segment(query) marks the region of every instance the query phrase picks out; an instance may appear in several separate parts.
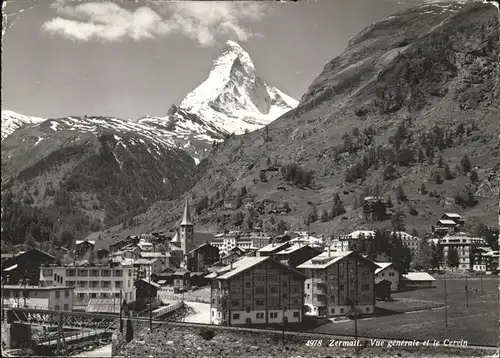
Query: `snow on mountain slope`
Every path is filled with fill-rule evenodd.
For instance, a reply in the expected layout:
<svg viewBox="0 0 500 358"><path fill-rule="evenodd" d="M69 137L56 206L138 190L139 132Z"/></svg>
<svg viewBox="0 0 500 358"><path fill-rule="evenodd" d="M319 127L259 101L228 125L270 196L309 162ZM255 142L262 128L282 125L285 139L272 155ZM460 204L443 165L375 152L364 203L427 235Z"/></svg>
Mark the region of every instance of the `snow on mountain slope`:
<svg viewBox="0 0 500 358"><path fill-rule="evenodd" d="M31 124L36 124L45 121L45 119L37 117L26 116L9 110L2 110L1 113L1 139L2 141L20 127Z"/></svg>
<svg viewBox="0 0 500 358"><path fill-rule="evenodd" d="M258 76L254 65L248 53L238 44L232 41L227 41L225 49L221 56L215 61L207 79L187 95L180 105L181 109L196 115L204 120L230 133L241 134L247 130L252 131L260 128L268 124L286 112L296 107L299 102L285 94L278 89L267 84Z"/></svg>

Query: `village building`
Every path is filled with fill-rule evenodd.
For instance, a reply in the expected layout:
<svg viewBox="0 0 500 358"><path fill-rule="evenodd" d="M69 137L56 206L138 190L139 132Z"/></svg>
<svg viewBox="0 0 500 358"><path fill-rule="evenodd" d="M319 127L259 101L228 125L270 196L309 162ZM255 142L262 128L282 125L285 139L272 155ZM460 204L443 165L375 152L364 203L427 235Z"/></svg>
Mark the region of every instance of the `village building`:
<svg viewBox="0 0 500 358"><path fill-rule="evenodd" d="M446 213L442 215L441 219L444 220L449 220L453 221L460 227L462 227L465 223L465 221L462 216L456 213Z"/></svg>
<svg viewBox="0 0 500 358"><path fill-rule="evenodd" d="M221 254L226 254L235 247L239 247L246 250L246 249L255 248L259 249L269 244L271 239L270 236L263 233L242 233L238 231L231 231L233 232L216 234L214 238L211 242L211 244L219 249Z"/></svg>
<svg viewBox="0 0 500 358"><path fill-rule="evenodd" d="M191 271L206 271L207 267L211 266L216 263L219 259L219 249L211 244L205 243L192 250L186 254L187 269Z"/></svg>
<svg viewBox="0 0 500 358"><path fill-rule="evenodd" d="M329 246L331 251L338 252L346 252L351 250L351 244L352 240L346 240L334 239L329 241L329 245L324 249L327 251Z"/></svg>
<svg viewBox="0 0 500 358"><path fill-rule="evenodd" d="M172 275L174 290L175 293L179 292L183 292L191 286L190 280L191 274L189 271L182 269L177 269Z"/></svg>
<svg viewBox="0 0 500 358"><path fill-rule="evenodd" d="M401 282L401 286L408 288L429 288L434 287L436 279L429 274L425 272L410 272L402 275Z"/></svg>
<svg viewBox="0 0 500 358"><path fill-rule="evenodd" d="M369 196L364 198L362 206L365 219L371 221L377 221L384 220L387 215L386 208L386 204L381 197Z"/></svg>
<svg viewBox="0 0 500 358"><path fill-rule="evenodd" d="M6 268L2 270L2 277L6 277L6 284L15 284L13 285L20 283L38 286L40 277L39 272L42 265L55 263L55 257L47 253L35 248L33 248L15 256L7 261L5 264Z"/></svg>
<svg viewBox="0 0 500 358"><path fill-rule="evenodd" d="M373 239L375 236L375 231L371 230L357 230L345 235L343 235L338 239L342 241L347 241L358 240L362 238L367 239Z"/></svg>
<svg viewBox="0 0 500 358"><path fill-rule="evenodd" d="M179 229L172 241L172 243L177 243L179 244L183 254L183 258L190 251L194 248L194 225L191 220L188 203L186 199L182 220Z"/></svg>
<svg viewBox="0 0 500 358"><path fill-rule="evenodd" d="M108 258L110 254L109 250L108 250L104 248L100 248L102 249L98 249L96 252L97 259L104 259Z"/></svg>
<svg viewBox="0 0 500 358"><path fill-rule="evenodd" d="M135 280L144 279L149 280L153 273L161 273L165 267L163 263L160 259L156 258L150 259L138 259L133 262Z"/></svg>
<svg viewBox="0 0 500 358"><path fill-rule="evenodd" d="M403 231L393 231L392 230L391 235L395 235L397 238L401 240L403 246L409 249L411 253L412 257L416 257L420 249L420 244L422 240L418 237L407 233Z"/></svg>
<svg viewBox="0 0 500 358"><path fill-rule="evenodd" d="M133 267L129 266L121 266L112 268L108 266L51 266L47 265L39 268L39 277L44 286L70 287L74 288L74 294L73 298L75 306L87 305L90 298L105 298L120 297L120 291L123 298L130 302L135 300L135 288L133 284L135 279Z"/></svg>
<svg viewBox="0 0 500 358"><path fill-rule="evenodd" d="M399 286L400 274L398 270L394 267L393 263L389 262L374 262L379 267L375 271L375 284L376 284L384 280L389 281L391 285L390 286L391 292L395 292L398 290Z"/></svg>
<svg viewBox="0 0 500 358"><path fill-rule="evenodd" d="M95 241L87 240L76 240L75 245L75 249L74 256L75 254L75 259L80 260L85 260L83 259L89 260L92 255L94 251L95 245Z"/></svg>
<svg viewBox="0 0 500 358"><path fill-rule="evenodd" d="M282 263L290 267L295 268L303 263L320 254L320 251L307 245L295 244L287 248L276 253L275 258Z"/></svg>
<svg viewBox="0 0 500 358"><path fill-rule="evenodd" d="M2 288L2 297L4 307L21 307L26 308L71 311L73 310L73 287L50 286L12 285L4 285Z"/></svg>
<svg viewBox="0 0 500 358"><path fill-rule="evenodd" d="M143 279L139 279L134 283L136 290L136 302L144 304L148 304L150 299L152 300L156 300L158 292L161 286L153 281Z"/></svg>
<svg viewBox="0 0 500 358"><path fill-rule="evenodd" d="M486 247L482 246L483 247L478 247L473 249L472 254L472 270L476 272L481 272L488 273L495 272L498 267L499 255L499 251L493 251L490 247Z"/></svg>
<svg viewBox="0 0 500 358"><path fill-rule="evenodd" d="M304 290L304 276L299 272L267 256L260 257L244 257L218 273L212 273L211 294L211 323L227 325L237 325L298 323L302 322L302 314Z"/></svg>
<svg viewBox="0 0 500 358"><path fill-rule="evenodd" d="M441 219L436 222L436 223L432 228L433 233L440 236L457 231L459 229L459 225L453 220L447 219Z"/></svg>
<svg viewBox="0 0 500 358"><path fill-rule="evenodd" d="M297 232L286 233L289 235L293 235L294 237L290 240L289 241L292 245L295 244L307 245L314 248L318 249L323 247L325 243L324 237L317 237L313 235L315 233L309 233L305 231L295 231Z"/></svg>
<svg viewBox="0 0 500 358"><path fill-rule="evenodd" d="M264 247L257 250L256 255L256 256L261 257L267 256L274 257L275 257L277 253L291 246L292 245L288 242L283 242L285 243L272 243Z"/></svg>
<svg viewBox="0 0 500 358"><path fill-rule="evenodd" d="M391 295L392 287L391 289L392 284L391 282L385 279L375 283L375 293L376 299L383 300L389 300L391 299Z"/></svg>
<svg viewBox="0 0 500 358"><path fill-rule="evenodd" d="M308 308L308 314L314 316L333 316L355 314L370 314L374 312L375 304L375 277L374 273L378 266L372 261L360 255L355 251L343 252L331 252L324 253L296 267L304 273L307 278L305 282L305 303Z"/></svg>
<svg viewBox="0 0 500 358"><path fill-rule="evenodd" d="M467 233L461 232L453 235L447 235L440 240L439 243L443 250L444 261L446 262L450 249L454 249L457 250L459 259L458 265L458 269L463 270L472 270L472 253L475 248L481 246L486 246L486 242L481 238L470 237Z"/></svg>

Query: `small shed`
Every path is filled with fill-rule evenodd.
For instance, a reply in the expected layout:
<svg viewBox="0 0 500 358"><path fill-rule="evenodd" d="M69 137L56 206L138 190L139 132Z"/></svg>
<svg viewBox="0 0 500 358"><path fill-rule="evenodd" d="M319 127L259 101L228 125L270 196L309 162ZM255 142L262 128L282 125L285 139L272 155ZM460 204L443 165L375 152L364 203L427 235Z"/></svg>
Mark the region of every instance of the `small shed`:
<svg viewBox="0 0 500 358"><path fill-rule="evenodd" d="M401 284L407 288L425 288L434 287L435 278L426 272L411 272L402 276Z"/></svg>

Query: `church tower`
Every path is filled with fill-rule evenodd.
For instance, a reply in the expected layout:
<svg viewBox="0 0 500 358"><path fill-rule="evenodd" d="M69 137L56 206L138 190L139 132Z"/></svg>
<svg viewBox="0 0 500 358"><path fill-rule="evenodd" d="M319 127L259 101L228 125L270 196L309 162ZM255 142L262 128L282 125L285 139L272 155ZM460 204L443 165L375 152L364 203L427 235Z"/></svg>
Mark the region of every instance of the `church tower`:
<svg viewBox="0 0 500 358"><path fill-rule="evenodd" d="M194 248L193 245L194 230L194 226L191 221L189 211L188 202L186 199L183 216L182 220L180 224L179 235L181 246L184 255L185 255Z"/></svg>

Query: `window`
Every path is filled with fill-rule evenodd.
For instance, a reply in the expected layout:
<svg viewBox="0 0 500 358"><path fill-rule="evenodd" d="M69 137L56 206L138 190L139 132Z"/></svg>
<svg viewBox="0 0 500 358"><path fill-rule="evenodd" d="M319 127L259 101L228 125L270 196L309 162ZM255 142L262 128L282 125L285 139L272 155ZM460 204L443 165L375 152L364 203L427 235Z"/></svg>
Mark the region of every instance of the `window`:
<svg viewBox="0 0 500 358"><path fill-rule="evenodd" d="M64 311L69 311L69 304L64 304Z"/></svg>
<svg viewBox="0 0 500 358"><path fill-rule="evenodd" d="M250 313L251 310L250 307L246 307L246 313Z"/></svg>
<svg viewBox="0 0 500 358"><path fill-rule="evenodd" d="M120 293L116 293L113 295L117 298L121 297L120 296Z"/></svg>
<svg viewBox="0 0 500 358"><path fill-rule="evenodd" d="M97 297L97 293L91 293L91 298L96 298Z"/></svg>
<svg viewBox="0 0 500 358"><path fill-rule="evenodd" d="M55 298L58 299L60 298L60 291L55 291Z"/></svg>
<svg viewBox="0 0 500 358"><path fill-rule="evenodd" d="M264 319L264 313L260 312L258 313L256 313L256 318L259 319Z"/></svg>
<svg viewBox="0 0 500 358"><path fill-rule="evenodd" d="M246 288L251 288L251 284L252 283L248 282L245 284Z"/></svg>
<svg viewBox="0 0 500 358"><path fill-rule="evenodd" d="M288 297L287 293L283 293L283 298L285 299L289 298Z"/></svg>
<svg viewBox="0 0 500 358"><path fill-rule="evenodd" d="M339 286L339 290L342 291L344 290L344 285L342 284L340 285Z"/></svg>
<svg viewBox="0 0 500 358"><path fill-rule="evenodd" d="M240 319L240 314L236 313L233 314L233 319L236 320Z"/></svg>
<svg viewBox="0 0 500 358"><path fill-rule="evenodd" d="M276 312L270 312L269 314L270 318L276 318L278 317L278 313Z"/></svg>
<svg viewBox="0 0 500 358"><path fill-rule="evenodd" d="M212 304L215 304L216 303L216 299L214 297L212 300Z"/></svg>
<svg viewBox="0 0 500 358"><path fill-rule="evenodd" d="M296 312L293 312L293 317L295 318L299 318L300 317L300 313L298 311L294 311Z"/></svg>
<svg viewBox="0 0 500 358"><path fill-rule="evenodd" d="M335 308L332 308L331 310L331 314L335 314Z"/></svg>
<svg viewBox="0 0 500 358"><path fill-rule="evenodd" d="M389 272L389 276L394 276L394 272Z"/></svg>
<svg viewBox="0 0 500 358"><path fill-rule="evenodd" d="M122 288L122 282L120 281L116 281L115 284L115 288L119 289Z"/></svg>
<svg viewBox="0 0 500 358"><path fill-rule="evenodd" d="M361 287L362 290L369 290L369 284L363 284Z"/></svg>
<svg viewBox="0 0 500 358"><path fill-rule="evenodd" d="M232 300L231 305L234 306L239 306L239 301L237 300Z"/></svg>
<svg viewBox="0 0 500 358"><path fill-rule="evenodd" d="M310 284L307 284L307 289L310 289Z"/></svg>
<svg viewBox="0 0 500 358"><path fill-rule="evenodd" d="M118 277L122 277L123 275L123 271L121 270L115 270L115 276Z"/></svg>
<svg viewBox="0 0 500 358"><path fill-rule="evenodd" d="M344 313L344 308L340 308L340 312L341 314Z"/></svg>
<svg viewBox="0 0 500 358"><path fill-rule="evenodd" d="M287 281L283 281L283 286L286 287L288 286L288 282Z"/></svg>
<svg viewBox="0 0 500 358"><path fill-rule="evenodd" d="M265 289L262 287L258 287L255 289L255 293L257 294L261 294L265 293Z"/></svg>
<svg viewBox="0 0 500 358"><path fill-rule="evenodd" d="M54 310L57 310L55 311L60 310L60 306L59 305L55 305L54 308Z"/></svg>
<svg viewBox="0 0 500 358"><path fill-rule="evenodd" d="M70 294L69 290L65 290L65 298L69 298Z"/></svg>
<svg viewBox="0 0 500 358"><path fill-rule="evenodd" d="M270 292L273 293L277 293L278 292L277 287L273 286L271 287L270 288Z"/></svg>
<svg viewBox="0 0 500 358"><path fill-rule="evenodd" d="M53 275L53 270L51 269L43 269L42 272L43 272L43 276L48 277L49 277Z"/></svg>
<svg viewBox="0 0 500 358"><path fill-rule="evenodd" d="M370 310L369 306L368 308L367 306L366 311L369 312Z"/></svg>
<svg viewBox="0 0 500 358"><path fill-rule="evenodd" d="M256 305L259 306L264 306L264 300L260 299L257 299L255 302Z"/></svg>
<svg viewBox="0 0 500 358"><path fill-rule="evenodd" d="M85 294L83 293L79 293L79 297L82 301L84 298Z"/></svg>

